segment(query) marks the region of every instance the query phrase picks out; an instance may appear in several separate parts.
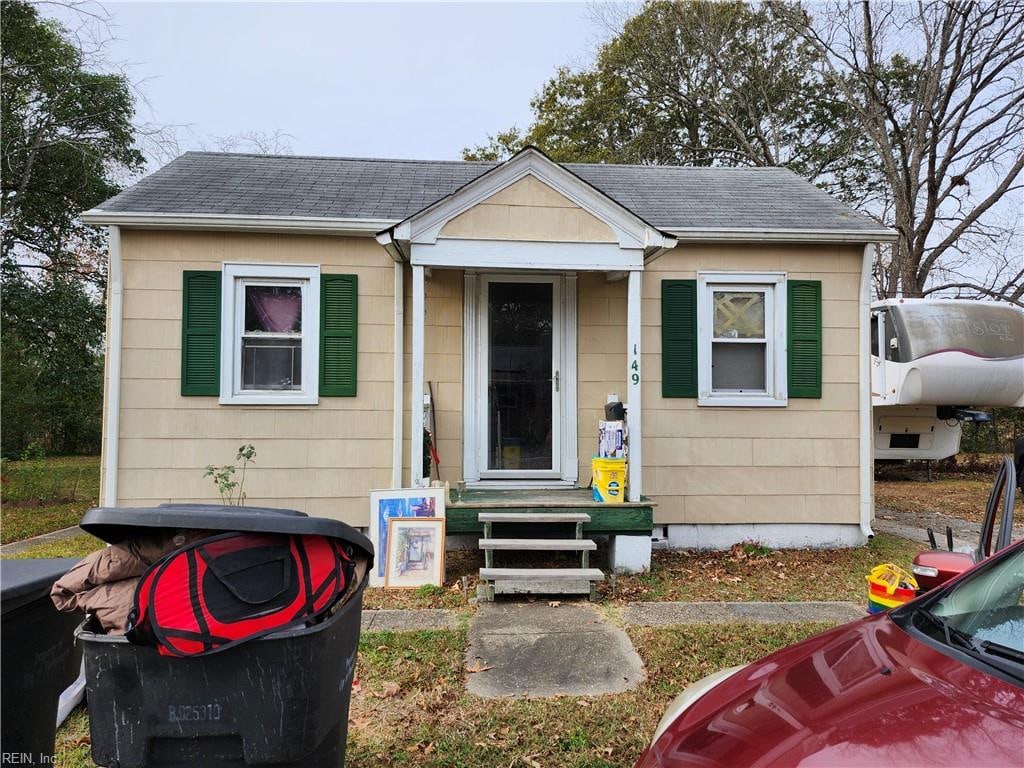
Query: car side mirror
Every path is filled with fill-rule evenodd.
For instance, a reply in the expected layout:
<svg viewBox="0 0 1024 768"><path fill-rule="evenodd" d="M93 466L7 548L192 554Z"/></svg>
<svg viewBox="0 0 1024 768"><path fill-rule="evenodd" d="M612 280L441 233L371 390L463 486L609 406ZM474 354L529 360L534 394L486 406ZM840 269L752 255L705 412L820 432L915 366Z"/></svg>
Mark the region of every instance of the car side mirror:
<svg viewBox="0 0 1024 768"><path fill-rule="evenodd" d="M971 555L965 553L940 550L927 550L918 554L913 560L912 571L919 585L919 595L949 581L972 567L976 563Z"/></svg>

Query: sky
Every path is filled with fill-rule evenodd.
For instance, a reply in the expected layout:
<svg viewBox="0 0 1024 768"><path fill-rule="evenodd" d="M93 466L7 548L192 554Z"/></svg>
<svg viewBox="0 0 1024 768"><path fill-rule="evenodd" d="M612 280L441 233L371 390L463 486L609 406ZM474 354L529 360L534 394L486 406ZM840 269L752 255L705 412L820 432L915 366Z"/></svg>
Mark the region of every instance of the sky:
<svg viewBox="0 0 1024 768"><path fill-rule="evenodd" d="M584 3L110 3L104 3L111 40L104 57L124 66L147 99L138 116L145 122L176 126L181 149L214 147L209 137L281 131L296 154L458 159L463 147L485 142L487 134L530 123L529 100L560 66L585 64L606 32ZM45 4L40 9L71 26L81 24L82 14Z"/></svg>

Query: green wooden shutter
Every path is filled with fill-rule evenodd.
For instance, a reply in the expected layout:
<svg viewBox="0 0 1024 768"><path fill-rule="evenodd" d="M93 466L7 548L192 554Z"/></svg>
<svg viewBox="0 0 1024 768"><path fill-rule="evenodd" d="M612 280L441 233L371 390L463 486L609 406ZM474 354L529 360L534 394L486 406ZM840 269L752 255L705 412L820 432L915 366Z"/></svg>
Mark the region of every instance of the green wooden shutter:
<svg viewBox="0 0 1024 768"><path fill-rule="evenodd" d="M321 275L320 379L319 390L320 396L355 396L357 388L357 366L358 284L357 275L330 275Z"/></svg>
<svg viewBox="0 0 1024 768"><path fill-rule="evenodd" d="M663 280L662 285L662 397L697 397L697 378L697 287L696 280Z"/></svg>
<svg viewBox="0 0 1024 768"><path fill-rule="evenodd" d="M221 309L221 271L183 271L182 339L181 350L181 395L186 396L219 396L220 341Z"/></svg>
<svg viewBox="0 0 1024 768"><path fill-rule="evenodd" d="M790 280L788 284L787 322L788 328L788 395L793 398L822 398L822 306L820 281Z"/></svg>

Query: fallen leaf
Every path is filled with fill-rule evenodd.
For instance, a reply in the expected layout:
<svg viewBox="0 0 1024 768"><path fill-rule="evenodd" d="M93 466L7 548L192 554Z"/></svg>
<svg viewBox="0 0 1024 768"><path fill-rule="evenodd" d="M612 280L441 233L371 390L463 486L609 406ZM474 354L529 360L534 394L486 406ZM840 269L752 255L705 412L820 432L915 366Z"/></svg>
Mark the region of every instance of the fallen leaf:
<svg viewBox="0 0 1024 768"><path fill-rule="evenodd" d="M388 698L397 696L400 691L400 686L396 682L387 681L382 684L381 692L377 695L381 698Z"/></svg>
<svg viewBox="0 0 1024 768"><path fill-rule="evenodd" d="M556 608L560 606L562 602L558 601L550 601L548 604L549 607Z"/></svg>
<svg viewBox="0 0 1024 768"><path fill-rule="evenodd" d="M477 659L473 664L467 665L465 669L466 673L476 673L488 670L493 669L493 665L485 665L481 660Z"/></svg>

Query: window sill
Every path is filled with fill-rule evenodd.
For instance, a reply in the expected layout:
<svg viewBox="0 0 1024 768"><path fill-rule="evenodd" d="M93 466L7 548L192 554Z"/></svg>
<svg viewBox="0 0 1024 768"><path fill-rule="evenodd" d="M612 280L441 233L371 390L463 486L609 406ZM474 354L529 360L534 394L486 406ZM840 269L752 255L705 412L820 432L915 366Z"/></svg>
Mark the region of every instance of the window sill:
<svg viewBox="0 0 1024 768"><path fill-rule="evenodd" d="M236 405L240 406L255 405L270 405L279 406L302 405L318 405L318 395L306 393L281 393L277 394L238 394L228 397L220 396L219 405Z"/></svg>
<svg viewBox="0 0 1024 768"><path fill-rule="evenodd" d="M697 406L724 407L784 407L788 405L788 398L776 398L765 395L708 395L698 396Z"/></svg>

